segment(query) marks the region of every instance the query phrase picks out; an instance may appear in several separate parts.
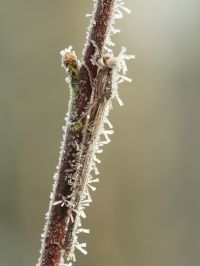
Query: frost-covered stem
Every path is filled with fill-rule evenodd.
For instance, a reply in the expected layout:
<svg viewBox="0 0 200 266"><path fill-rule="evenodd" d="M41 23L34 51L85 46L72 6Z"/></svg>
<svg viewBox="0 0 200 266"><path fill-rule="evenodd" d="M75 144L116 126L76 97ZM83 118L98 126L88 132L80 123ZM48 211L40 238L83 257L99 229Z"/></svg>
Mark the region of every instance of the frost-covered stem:
<svg viewBox="0 0 200 266"><path fill-rule="evenodd" d="M106 39L107 32L109 28L115 0L98 0L97 3L96 7L96 11L94 15L94 17L91 22L92 22L90 33L88 37L86 51L85 49L84 57L84 61L87 66L86 70L83 64L81 69L80 76L80 83L83 88L84 89L88 90L88 87L92 86L90 85L89 79L87 71L88 70L90 74L92 78L96 78L97 67L96 65L92 63L91 59L96 55L97 59L101 57L104 46ZM83 82L84 84L87 77L87 83L83 85Z"/></svg>
<svg viewBox="0 0 200 266"><path fill-rule="evenodd" d="M100 125L105 109L106 104L110 99L109 93L105 95L104 90L98 85L98 92L94 87L98 82L97 74L98 66L93 63L101 57L113 10L114 0L98 0L96 4L96 10L93 17L85 51L83 58L83 62L80 68L80 72L77 80L79 85L72 79L72 99L69 108L65 137L57 175L55 177L56 180L49 211L47 218L47 222L43 238L42 248L38 266L61 266L63 254L65 250L69 257L73 241L73 228L76 224L77 214L82 193L83 193L85 182L85 177L90 170L89 162L91 162L92 144L98 136ZM110 82L109 75L110 75L108 67L103 74L99 78L106 76L108 84ZM98 95L98 98L94 97L95 91Z"/></svg>

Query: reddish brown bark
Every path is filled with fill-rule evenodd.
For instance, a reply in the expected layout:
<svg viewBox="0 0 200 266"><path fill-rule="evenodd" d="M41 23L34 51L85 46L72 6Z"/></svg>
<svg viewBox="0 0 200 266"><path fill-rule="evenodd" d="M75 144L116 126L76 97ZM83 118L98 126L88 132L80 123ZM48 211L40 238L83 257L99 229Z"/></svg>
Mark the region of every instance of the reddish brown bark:
<svg viewBox="0 0 200 266"><path fill-rule="evenodd" d="M84 165L83 161L83 168L78 170L74 166L76 163L77 155L79 151L77 147L84 146L86 150L82 153L88 154L89 145L83 145L91 142L94 134L87 134L88 126L94 124L95 119L99 119L101 103L97 101L91 111L90 121L88 122L85 116L81 117L82 113L86 112L91 99L92 91L91 83L95 82L98 67L90 61L97 52L97 47L99 52L98 56L99 58L102 54L109 25L112 15L113 7L115 0L97 0L97 8L92 21L96 22L92 24L87 42L87 46L83 57L84 63L80 68L79 87L79 92L72 102L72 108L77 110L76 116L72 115L72 112L68 120L66 138L64 141L64 146L60 168L58 172L58 179L53 202L61 201L63 198L67 198L71 194L72 188L68 177L76 172L74 171L79 171L80 176L83 171ZM51 204L49 220L47 222L47 229L44 238L44 243L42 248L42 252L38 266L59 266L64 249L68 252L70 249L70 239L73 225L69 221L68 212L68 208L66 205L62 206L59 204L55 205ZM81 128L75 131L71 126L72 122L80 118L82 124ZM79 145L74 145L75 141ZM76 214L73 213L74 219Z"/></svg>

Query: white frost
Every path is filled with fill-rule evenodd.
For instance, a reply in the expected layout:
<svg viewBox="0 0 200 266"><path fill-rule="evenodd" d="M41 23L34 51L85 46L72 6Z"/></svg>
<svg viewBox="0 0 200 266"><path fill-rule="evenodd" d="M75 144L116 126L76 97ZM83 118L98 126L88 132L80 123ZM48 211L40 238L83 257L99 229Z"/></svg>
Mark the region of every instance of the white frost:
<svg viewBox="0 0 200 266"><path fill-rule="evenodd" d="M85 209L87 207L91 204L92 200L90 192L96 190L94 183L99 182L99 178L94 178L90 175L92 170L96 175L100 174L96 164L101 162L96 156L97 153L103 153L102 145L103 146L111 141L109 136L113 133L113 127L108 118L109 111L112 109L112 101L115 97L121 106L123 105L118 92L118 85L125 81L132 81L126 75L127 69L126 60L133 59L134 55L127 55L125 47L122 47L118 56L114 57L115 63L112 72L112 96L105 106L104 114L100 123L100 128L97 136L91 148L91 157L85 179L84 184L84 188L82 194L80 195L81 199L77 209L74 209L74 202L73 191L68 200L64 198L59 201L53 203L54 196L58 178L58 172L60 168L64 151L64 142L66 135L67 128L65 125L63 128L64 133L62 142L61 142L59 162L57 167L57 171L54 176L53 192L51 195L49 209L53 206L60 204L62 206L67 205L71 211L70 218L74 223L74 229L72 233L72 238L71 249L67 257L67 262L65 265L63 257L59 266L72 266L73 262L76 261L75 251L78 250L87 255L86 243L78 243L78 235L81 233L90 233L89 229L82 228L81 222L81 218L86 218ZM120 32L120 30L115 28L115 21L123 17L123 11L130 13L130 9L126 8L122 0L116 0L114 6L113 15L108 30L108 32L104 49L105 53L113 57L112 47L114 44L111 38L113 35ZM40 252L42 254L44 247L44 240L48 226L49 216L49 210L46 214L46 220L47 220L42 237L42 248ZM93 14L88 16L92 16L91 22L86 36L88 40L88 37L91 26L96 22L93 19L93 15L96 11L97 1L93 0L94 4ZM62 67L63 65L63 59L67 53L74 53L71 46L68 47L60 52L62 59ZM99 55L98 47L96 47L96 52L92 61L96 65L95 57ZM75 221L73 221L72 211L77 213ZM66 114L65 120L67 125L69 125L68 120L69 114ZM68 110L71 110L72 97L69 102ZM74 145L81 151L81 147L75 141ZM85 67L88 71L89 76L92 85L91 75L86 65ZM75 177L71 176L70 181L74 183ZM40 259L37 266L41 265ZM70 173L66 173L69 179ZM70 84L68 77L66 81ZM77 168L82 167L81 163ZM85 48L82 53L85 54ZM97 44L93 43L94 47ZM64 255L64 250L61 254ZM111 59L110 64L113 62Z"/></svg>
<svg viewBox="0 0 200 266"><path fill-rule="evenodd" d="M113 67L112 82L112 95L111 99L107 104L104 111L104 115L102 118L101 125L99 131L99 133L94 141L92 148L92 157L87 174L85 181L84 188L78 210L74 228L73 237L73 241L70 253L67 260L71 261L75 261L75 249L77 249L83 253L83 254L87 254L86 247L86 243L80 244L78 242L78 234L81 232L89 233L89 230L81 229L81 218L86 218L85 209L92 201L92 199L89 190L95 191L96 189L93 184L99 182L99 178L93 178L90 173L93 170L96 176L100 173L95 163L100 163L100 160L96 156L97 153L102 153L103 151L101 147L111 141L109 135L113 134L112 125L108 119L108 115L111 108L112 110L112 105L111 100L116 98L121 106L123 103L119 96L118 89L119 84L125 81L132 81L126 75L127 69L126 60L133 59L135 56L126 54L126 50L123 46L120 52L117 57L113 57L113 52L111 48L114 44L111 39L112 35L121 32L114 27L116 18L117 19L123 18L123 11L130 13L130 10L124 6L124 2L120 0L116 0L114 8L113 16L108 30L108 34L106 39L105 48L106 54L110 55L109 61L107 61L108 67ZM96 64L96 58L99 54L98 48L92 39L90 40L93 44L95 48L95 53L91 63ZM91 23L87 33L87 40L89 33L91 27L95 22L92 17ZM96 10L96 6L97 2L94 0L94 13ZM103 66L102 60L98 63ZM109 129L105 129L107 125ZM83 55L85 51L84 49ZM84 67L85 65L83 61Z"/></svg>

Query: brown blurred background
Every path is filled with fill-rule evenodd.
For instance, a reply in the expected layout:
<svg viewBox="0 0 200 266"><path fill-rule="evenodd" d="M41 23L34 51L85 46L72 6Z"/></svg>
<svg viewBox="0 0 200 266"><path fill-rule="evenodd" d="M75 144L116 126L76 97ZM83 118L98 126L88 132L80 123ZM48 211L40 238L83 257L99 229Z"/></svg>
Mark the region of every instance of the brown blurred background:
<svg viewBox="0 0 200 266"><path fill-rule="evenodd" d="M116 24L123 31L114 37L116 55L124 44L129 52L136 54L136 60L128 63L129 69L128 77L133 78L133 83L123 84L120 89L120 95L126 105L121 109L116 102L109 117L115 129L111 144L105 147L100 168L101 180L93 197L94 202L87 212L88 216L83 225L91 230L91 234L82 237L88 244L88 256L77 254L78 260L75 265L116 266L200 266L200 121L199 117L200 109L200 0L134 0L126 0L126 5L134 11ZM60 66L60 50L72 44L80 58L85 40L85 34L89 21L84 15L92 10L92 0L84 1L50 1L0 0L0 177L0 266L34 266L39 256L40 238L44 223L44 217L48 207L49 195L52 188L52 178L58 159L59 147L62 136L62 130L69 94L66 87L64 70Z"/></svg>

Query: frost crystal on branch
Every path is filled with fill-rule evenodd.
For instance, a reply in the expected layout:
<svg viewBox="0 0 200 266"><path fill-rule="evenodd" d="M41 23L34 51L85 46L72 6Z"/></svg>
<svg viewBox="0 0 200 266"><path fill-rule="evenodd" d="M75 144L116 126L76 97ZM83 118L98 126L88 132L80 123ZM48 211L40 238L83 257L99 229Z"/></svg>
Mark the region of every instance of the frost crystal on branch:
<svg viewBox="0 0 200 266"><path fill-rule="evenodd" d="M84 218L86 217L85 212L85 208L89 206L92 201L90 191L95 191L96 189L93 184L100 180L97 178L93 178L90 173L93 170L95 174L99 174L98 167L97 169L96 163L100 163L100 161L95 154L102 153L102 146L109 143L110 139L109 135L113 133L112 125L108 119L109 110L111 109L111 101L115 98L117 99L120 105L122 105L122 102L119 97L118 90L118 85L124 81L131 81L126 75L127 70L126 61L135 57L132 55L126 55L126 49L122 47L121 51L117 57L113 57L113 52L109 47L114 45L110 37L114 34L119 32L119 30L114 28L115 20L123 17L122 12L123 11L130 13L130 9L125 8L123 1L117 0L114 6L114 11L107 37L106 42L104 49L108 52L108 55L105 55L99 59L97 63L96 59L99 55L98 46L91 40L96 50L94 55L92 59L93 64L97 64L99 67L99 69L106 67L110 68L112 72L112 92L111 97L106 103L101 114L101 120L99 124L98 132L93 140L93 142L90 149L91 157L88 163L88 169L85 175L84 185L83 191L81 195L80 200L76 214L76 219L74 223L73 234L73 238L70 251L67 257L67 261L71 262L76 260L74 251L77 249L83 253L83 254L87 254L86 247L86 243L79 244L78 239L78 235L80 232L89 233L89 230L81 229L81 217ZM110 128L106 130L106 124ZM94 23L93 19L91 23Z"/></svg>
<svg viewBox="0 0 200 266"><path fill-rule="evenodd" d="M64 135L61 144L59 161L54 178L53 191L50 196L50 202L49 211L46 216L47 221L42 238L42 243L41 256L39 260L38 266L71 266L76 260L75 251L78 250L84 254L87 255L86 243L80 243L78 238L80 233L89 233L89 229L82 228L82 219L86 218L85 209L91 204L92 200L91 193L96 190L95 183L99 182L99 178L93 177L93 175L98 175L99 171L97 165L101 162L98 155L103 152L103 145L110 143L110 135L113 134L113 127L108 119L108 115L111 108L113 99L116 98L121 106L123 104L119 96L118 89L118 85L124 81L131 81L126 75L127 70L126 61L135 57L126 54L126 50L123 46L118 56L114 57L113 52L111 48L114 44L111 39L112 35L121 31L114 28L116 19L123 18L123 11L130 13L130 10L125 7L123 1L119 0L96 0L94 3L94 10L87 36L87 42L84 52L84 56L81 62L78 61L76 55L71 46L61 51L62 61L62 65L65 69L67 73L67 82L70 88L70 99L66 119L66 126L63 127ZM65 252L67 262L65 265L63 257Z"/></svg>

